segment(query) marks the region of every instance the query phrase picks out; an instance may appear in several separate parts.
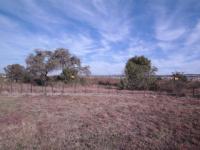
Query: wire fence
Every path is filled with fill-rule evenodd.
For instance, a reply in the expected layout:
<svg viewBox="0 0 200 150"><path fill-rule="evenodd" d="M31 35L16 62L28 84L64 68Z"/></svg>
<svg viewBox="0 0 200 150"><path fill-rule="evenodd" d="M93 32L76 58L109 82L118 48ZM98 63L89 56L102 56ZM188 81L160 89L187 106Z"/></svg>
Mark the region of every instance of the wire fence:
<svg viewBox="0 0 200 150"><path fill-rule="evenodd" d="M119 89L115 86L107 86L95 84L82 85L80 84L69 84L59 83L57 82L49 84L45 86L41 86L30 84L7 82L2 82L4 83L0 83L0 94L3 95L57 95L78 94L90 93L93 94L139 94L168 95L175 95L175 93L168 93L164 91L161 91L158 89L154 91L150 91L146 90L145 91L127 90L121 90ZM197 97L199 98L200 93L200 89L196 89L195 91L193 90L185 90L186 95L189 96L193 97Z"/></svg>
<svg viewBox="0 0 200 150"><path fill-rule="evenodd" d="M50 85L44 86L39 86L30 84L18 83L13 83L10 82L6 83L1 83L0 88L0 94L3 95L24 95L28 94L33 95L62 95L76 93L82 94L86 93L97 94L126 94L149 93L153 94L155 92L147 91L137 91L123 90L119 90L117 87L113 86L106 86L94 84L90 85L71 84L55 83Z"/></svg>

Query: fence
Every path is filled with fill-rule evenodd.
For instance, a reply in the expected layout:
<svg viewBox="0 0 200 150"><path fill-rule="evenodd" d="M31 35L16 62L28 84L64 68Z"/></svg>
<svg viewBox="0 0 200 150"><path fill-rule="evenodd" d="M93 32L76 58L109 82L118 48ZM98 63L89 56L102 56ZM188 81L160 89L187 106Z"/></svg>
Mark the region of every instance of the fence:
<svg viewBox="0 0 200 150"><path fill-rule="evenodd" d="M83 85L79 84L65 84L61 82L57 82L49 84L46 86L41 86L30 84L19 83L7 82L1 82L0 85L0 94L3 95L16 95L14 94L20 95L18 94L24 95L28 94L33 95L62 95L76 93L80 93L84 94L85 93L104 94L142 94L142 93L146 94L150 94L169 95L173 95L173 93L168 93L164 91L158 89L157 91L137 91L123 90L119 90L117 87L113 86L109 86L94 84L87 84ZM185 95L194 97L194 96L199 98L200 93L200 89L196 89L194 92L194 89L188 89L186 90L185 91Z"/></svg>
<svg viewBox="0 0 200 150"><path fill-rule="evenodd" d="M74 93L104 93L109 94L113 93L117 94L124 93L130 94L134 92L132 91L124 90L122 91L113 86L106 86L95 84L86 85L76 84L72 84L56 83L50 84L46 86L40 86L29 84L19 83L15 83L8 82L4 83L1 83L0 88L0 94L5 94L3 95L10 94L35 94L54 95L58 95Z"/></svg>

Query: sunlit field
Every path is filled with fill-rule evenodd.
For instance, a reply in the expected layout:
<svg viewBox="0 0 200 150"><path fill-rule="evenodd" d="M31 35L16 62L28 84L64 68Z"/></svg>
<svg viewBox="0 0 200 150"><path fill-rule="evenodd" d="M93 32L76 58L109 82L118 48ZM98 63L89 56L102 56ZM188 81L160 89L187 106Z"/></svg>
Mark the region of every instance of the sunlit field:
<svg viewBox="0 0 200 150"><path fill-rule="evenodd" d="M63 96L0 96L0 149L43 149L96 149L100 150L107 149L198 149L200 145L200 101L196 99L184 97L180 98L149 93L138 91L133 94L123 93L74 93Z"/></svg>

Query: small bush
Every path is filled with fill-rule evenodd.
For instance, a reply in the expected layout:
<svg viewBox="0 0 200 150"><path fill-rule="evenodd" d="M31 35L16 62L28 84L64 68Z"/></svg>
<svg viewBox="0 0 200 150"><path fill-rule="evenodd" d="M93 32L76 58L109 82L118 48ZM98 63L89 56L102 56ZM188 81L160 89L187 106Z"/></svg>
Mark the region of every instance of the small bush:
<svg viewBox="0 0 200 150"><path fill-rule="evenodd" d="M179 80L177 81L175 81L173 87L174 85L173 89L173 93L177 96L181 96L181 97L186 95L184 91L184 90L186 87L186 82Z"/></svg>
<svg viewBox="0 0 200 150"><path fill-rule="evenodd" d="M192 96L195 97L199 98L200 97L200 93L196 93L196 90L200 89L200 81L194 81L190 82L188 85L187 83L187 88L191 90L192 92Z"/></svg>
<svg viewBox="0 0 200 150"><path fill-rule="evenodd" d="M161 81L159 82L158 80L157 84L158 90L162 92L164 92L164 91L168 93L172 93L173 91L173 85L172 81Z"/></svg>
<svg viewBox="0 0 200 150"><path fill-rule="evenodd" d="M109 86L118 86L118 83L114 83L109 81L98 81L99 86L100 85Z"/></svg>
<svg viewBox="0 0 200 150"><path fill-rule="evenodd" d="M125 80L121 79L117 86L119 90L122 90L126 88L126 84Z"/></svg>
<svg viewBox="0 0 200 150"><path fill-rule="evenodd" d="M80 79L79 77L78 83L79 83L83 86L87 84L87 82L85 78L81 77Z"/></svg>
<svg viewBox="0 0 200 150"><path fill-rule="evenodd" d="M157 87L159 91L161 91L169 93L170 95L179 96L185 96L186 94L185 95L185 91L187 84L187 83L180 80L177 81L171 80L167 81L163 81L157 82Z"/></svg>
<svg viewBox="0 0 200 150"><path fill-rule="evenodd" d="M44 80L42 80L38 78L39 79L34 79L33 82L34 85L44 86L45 84Z"/></svg>
<svg viewBox="0 0 200 150"><path fill-rule="evenodd" d="M99 81L98 83L99 85L103 85L108 86L106 85L110 85L112 84L108 81Z"/></svg>

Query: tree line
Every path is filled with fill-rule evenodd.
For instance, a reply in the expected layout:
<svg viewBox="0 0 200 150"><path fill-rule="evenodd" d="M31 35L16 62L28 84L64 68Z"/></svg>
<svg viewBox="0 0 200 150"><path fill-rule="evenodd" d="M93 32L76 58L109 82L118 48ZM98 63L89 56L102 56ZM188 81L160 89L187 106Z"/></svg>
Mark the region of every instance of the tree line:
<svg viewBox="0 0 200 150"><path fill-rule="evenodd" d="M10 81L30 83L34 83L38 85L46 85L50 81L61 81L65 83L74 82L72 83L77 83L77 81L81 81L78 83L83 83L87 82L83 77L91 74L88 66L83 66L80 59L76 56L71 54L68 49L60 48L53 51L37 49L26 58L26 67L19 64L15 64L9 65L4 68L7 77ZM109 82L104 83L99 81L99 84L107 86L115 86L120 90L124 89L133 90L146 90L163 91L174 94L179 95L185 95L185 91L192 89L193 96L195 93L195 89L198 89L200 86L200 82L196 81L194 82L188 81L186 76L182 73L178 72L172 73L172 80L163 80L156 77L155 74L158 69L152 65L151 60L143 56L134 56L128 60L125 66L124 71L124 77L117 84L113 85ZM57 72L61 69L61 73L50 77L49 73L53 72Z"/></svg>
<svg viewBox="0 0 200 150"><path fill-rule="evenodd" d="M35 83L41 85L45 85L49 79L48 74L52 72L57 72L61 69L61 74L57 76L56 80L62 80L65 82L67 82L71 80L75 80L81 76L84 75L89 75L90 73L89 66L82 66L80 59L76 56L71 54L68 49L60 48L57 49L53 51L37 49L27 57L25 61L26 63L26 67L23 66L19 64L15 64L9 65L8 66L4 68L5 74L6 72L6 77L12 81L18 82Z"/></svg>
<svg viewBox="0 0 200 150"><path fill-rule="evenodd" d="M48 74L54 71L62 70L61 74L59 74L55 80L61 80L65 82L69 82L69 81L78 79L83 75L89 75L90 73L89 66L82 66L80 59L76 56L71 54L68 49L60 48L53 51L49 51L45 50L37 49L27 57L25 61L26 63L26 67L19 64L15 64L9 65L4 68L7 78L11 80L17 82L35 83L41 85L45 85L50 78L49 78ZM118 86L122 89L127 89L131 90L136 89L145 89L154 84L155 80L155 73L157 70L157 68L151 65L151 60L143 56L136 56L129 59L126 64L124 71L125 75L125 78L121 80Z"/></svg>

